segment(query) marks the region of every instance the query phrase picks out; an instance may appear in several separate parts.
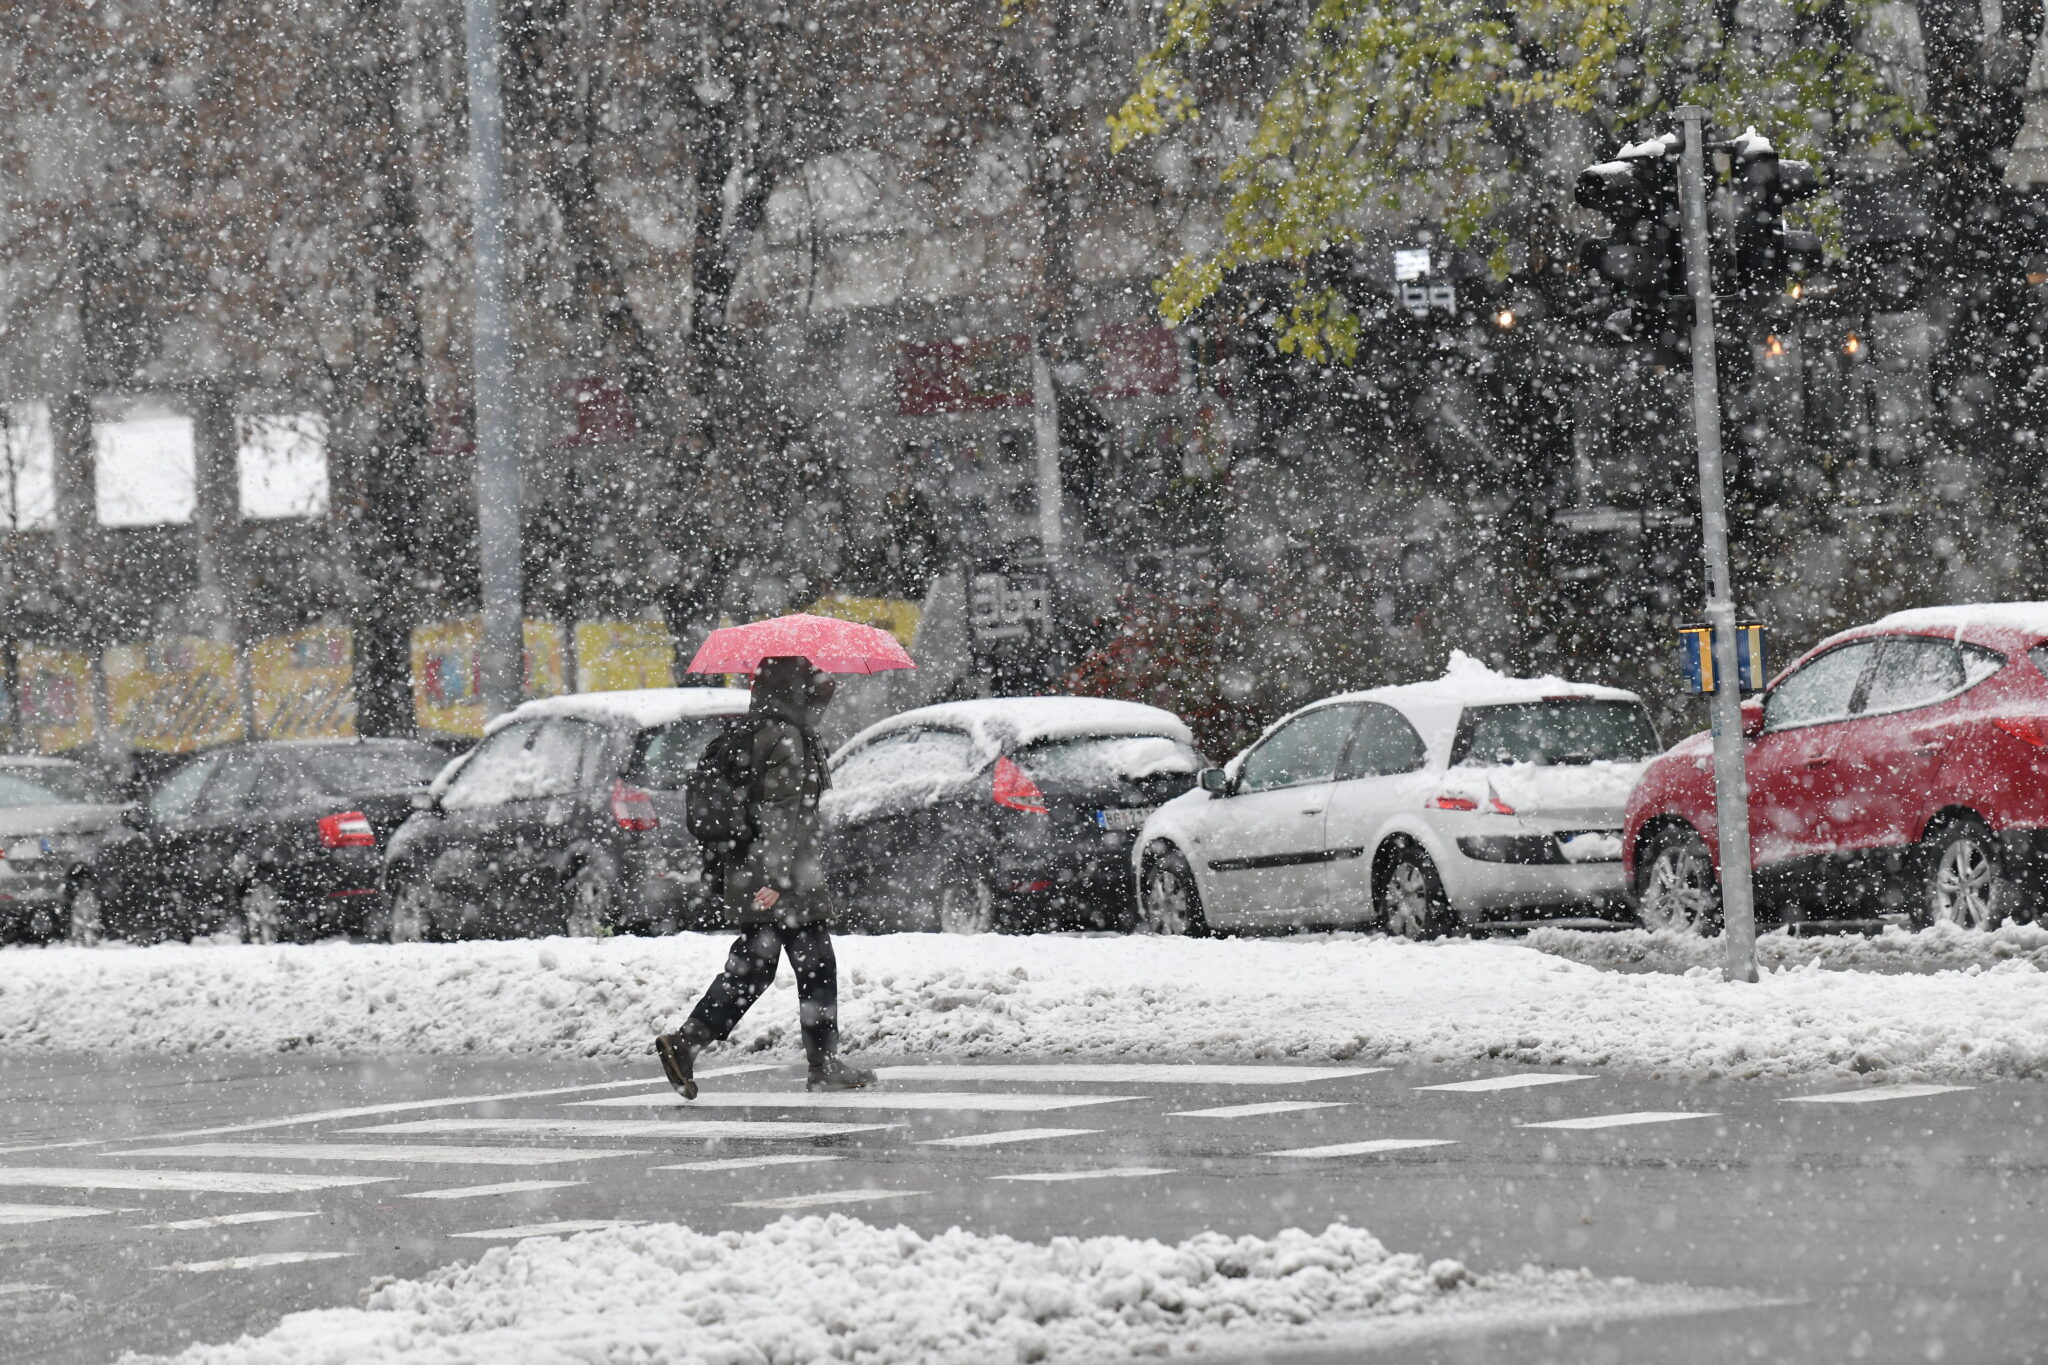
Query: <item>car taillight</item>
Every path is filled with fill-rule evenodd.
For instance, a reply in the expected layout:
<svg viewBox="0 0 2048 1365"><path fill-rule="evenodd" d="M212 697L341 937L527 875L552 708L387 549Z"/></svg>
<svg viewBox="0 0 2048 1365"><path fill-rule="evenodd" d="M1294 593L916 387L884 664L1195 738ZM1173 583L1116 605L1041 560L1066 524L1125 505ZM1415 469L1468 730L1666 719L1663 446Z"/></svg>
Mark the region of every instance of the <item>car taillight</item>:
<svg viewBox="0 0 2048 1365"><path fill-rule="evenodd" d="M1511 816L1516 813L1514 808L1502 800L1489 782L1487 807L1493 812Z"/></svg>
<svg viewBox="0 0 2048 1365"><path fill-rule="evenodd" d="M321 817L317 823L320 842L328 848L376 847L376 834L366 816L361 811L351 811Z"/></svg>
<svg viewBox="0 0 2048 1365"><path fill-rule="evenodd" d="M2029 717L2015 718L1999 718L1992 721L1995 726L2010 735L2036 748L2048 748L2048 727L2040 719Z"/></svg>
<svg viewBox="0 0 2048 1365"><path fill-rule="evenodd" d="M1428 807L1441 810L1467 812L1476 811L1479 807L1478 801L1468 797L1446 794L1439 794L1426 803Z"/></svg>
<svg viewBox="0 0 2048 1365"><path fill-rule="evenodd" d="M1032 813L1048 813L1048 807L1042 791L1028 774L1008 756L998 758L994 768L992 798L997 805L1017 811Z"/></svg>
<svg viewBox="0 0 2048 1365"><path fill-rule="evenodd" d="M610 797L610 809L617 827L628 832L648 832L658 828L659 821L650 792L628 784L621 778L616 779Z"/></svg>

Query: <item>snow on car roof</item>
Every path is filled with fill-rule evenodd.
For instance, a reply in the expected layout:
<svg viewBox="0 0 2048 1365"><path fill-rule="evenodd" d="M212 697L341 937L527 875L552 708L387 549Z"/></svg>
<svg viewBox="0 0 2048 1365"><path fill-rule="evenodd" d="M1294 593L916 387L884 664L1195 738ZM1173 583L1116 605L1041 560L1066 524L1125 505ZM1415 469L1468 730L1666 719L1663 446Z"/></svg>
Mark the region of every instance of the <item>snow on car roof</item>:
<svg viewBox="0 0 2048 1365"><path fill-rule="evenodd" d="M2001 602L1948 605L1905 610L1890 614L1867 626L1858 627L1835 638L1868 632L1926 631L1952 631L1959 634L1975 629L2048 637L2048 602Z"/></svg>
<svg viewBox="0 0 2048 1365"><path fill-rule="evenodd" d="M967 732L985 753L996 753L1050 740L1117 735L1160 735L1194 746L1192 735L1185 723L1173 713L1150 705L1118 700L1064 696L1035 696L967 700L920 707L888 717L857 734L842 747L842 752L875 736L904 728L940 726Z"/></svg>
<svg viewBox="0 0 2048 1365"><path fill-rule="evenodd" d="M495 719L488 728L494 730L514 720L548 716L566 716L603 720L622 721L643 728L653 728L685 719L737 715L747 711L751 694L743 689L727 688L675 687L580 693L531 700Z"/></svg>

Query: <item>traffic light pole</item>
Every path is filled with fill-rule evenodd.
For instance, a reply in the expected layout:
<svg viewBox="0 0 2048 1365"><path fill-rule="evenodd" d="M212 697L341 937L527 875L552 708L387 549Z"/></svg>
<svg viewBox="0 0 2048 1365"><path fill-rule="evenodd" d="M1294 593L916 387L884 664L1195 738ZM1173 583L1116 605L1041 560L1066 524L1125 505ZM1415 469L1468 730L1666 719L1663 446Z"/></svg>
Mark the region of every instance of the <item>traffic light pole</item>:
<svg viewBox="0 0 2048 1365"><path fill-rule="evenodd" d="M1706 618L1711 629L1715 685L1710 696L1717 821L1727 980L1757 982L1748 789L1735 628L1736 615L1731 586L1715 343L1714 301L1708 247L1704 153L1705 109L1687 104L1676 111L1684 135L1678 180L1687 280L1694 307L1691 352L1694 415L1698 450L1699 490L1707 584Z"/></svg>

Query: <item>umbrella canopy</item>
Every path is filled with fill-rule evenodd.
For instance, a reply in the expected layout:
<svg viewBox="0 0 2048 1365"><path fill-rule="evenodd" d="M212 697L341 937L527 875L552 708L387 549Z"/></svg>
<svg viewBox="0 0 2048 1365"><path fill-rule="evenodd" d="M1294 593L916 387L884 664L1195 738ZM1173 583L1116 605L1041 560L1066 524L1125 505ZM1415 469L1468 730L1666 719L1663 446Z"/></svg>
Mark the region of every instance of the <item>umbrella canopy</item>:
<svg viewBox="0 0 2048 1365"><path fill-rule="evenodd" d="M688 665L691 673L754 673L763 659L794 656L806 658L817 668L825 672L869 674L882 671L915 668L914 662L893 635L880 628L846 620L799 613L713 631Z"/></svg>

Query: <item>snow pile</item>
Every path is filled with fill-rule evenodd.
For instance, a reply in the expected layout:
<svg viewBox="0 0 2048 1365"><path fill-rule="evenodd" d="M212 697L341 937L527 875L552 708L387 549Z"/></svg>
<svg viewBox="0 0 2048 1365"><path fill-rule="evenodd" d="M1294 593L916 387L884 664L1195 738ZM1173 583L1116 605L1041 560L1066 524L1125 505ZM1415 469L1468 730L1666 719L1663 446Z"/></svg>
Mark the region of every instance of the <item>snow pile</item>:
<svg viewBox="0 0 2048 1365"><path fill-rule="evenodd" d="M1875 936L1848 934L1794 939L1781 929L1758 937L1758 964L1767 971L1813 966L1824 970L1927 974L1936 972L1981 970L2009 962L2022 962L2039 971L2048 971L2048 927L2008 924L1987 932L1942 923L1919 933L1892 926ZM1719 968L1726 959L1722 941L1678 932L1634 930L1606 932L1538 928L1520 940L1528 946L1594 967L1681 973L1696 969Z"/></svg>
<svg viewBox="0 0 2048 1365"><path fill-rule="evenodd" d="M1730 984L1706 966L1681 975L1607 972L1501 941L1418 944L1380 937L1322 935L1272 940L902 935L840 937L842 1027L848 1048L875 1054L1243 1060L1474 1062L1600 1066L1666 1075L1804 1077L1881 1073L1896 1078L2048 1078L2048 975L2019 957L1986 969L1885 976L1801 968L1772 972L1758 985ZM0 1048L104 1049L112 1019L124 1044L141 1049L260 1051L313 1047L361 1054L499 1052L644 1058L653 1032L677 1027L726 954L723 936L688 934L665 939L503 941L454 944L15 949L0 953ZM786 972L734 1038L739 1049L797 1051L795 993Z"/></svg>
<svg viewBox="0 0 2048 1365"><path fill-rule="evenodd" d="M1315 1338L1332 1329L1572 1320L1731 1306L1741 1296L1665 1289L1536 1268L1477 1278L1458 1262L1391 1253L1366 1232L1336 1224L1318 1236L1290 1229L1269 1240L1205 1232L1177 1245L1121 1237L1059 1238L1042 1245L954 1230L931 1237L839 1216L784 1219L758 1232L703 1233L669 1223L523 1241L419 1280L387 1283L367 1294L364 1307L292 1313L267 1335L185 1350L178 1365L346 1365L401 1361L864 1362L868 1365L927 1365L1152 1358L1198 1349Z"/></svg>

